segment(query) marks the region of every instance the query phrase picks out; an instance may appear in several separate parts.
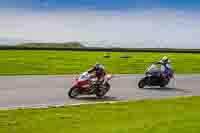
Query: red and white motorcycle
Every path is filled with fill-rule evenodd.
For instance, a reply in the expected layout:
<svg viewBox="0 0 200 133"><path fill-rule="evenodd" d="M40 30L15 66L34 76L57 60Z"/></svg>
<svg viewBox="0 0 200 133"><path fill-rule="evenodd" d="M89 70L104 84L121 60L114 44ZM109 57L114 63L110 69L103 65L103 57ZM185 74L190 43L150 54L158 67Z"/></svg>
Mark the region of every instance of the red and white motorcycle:
<svg viewBox="0 0 200 133"><path fill-rule="evenodd" d="M80 78L76 78L73 84L68 93L68 95L70 98L74 98L78 96L79 95L96 95L98 97L102 97L110 90L110 86L109 81L111 80L112 76L113 75L108 75L110 74L104 76L101 80L97 81L97 78L93 78L93 80L87 72L85 72L83 73L78 77Z"/></svg>

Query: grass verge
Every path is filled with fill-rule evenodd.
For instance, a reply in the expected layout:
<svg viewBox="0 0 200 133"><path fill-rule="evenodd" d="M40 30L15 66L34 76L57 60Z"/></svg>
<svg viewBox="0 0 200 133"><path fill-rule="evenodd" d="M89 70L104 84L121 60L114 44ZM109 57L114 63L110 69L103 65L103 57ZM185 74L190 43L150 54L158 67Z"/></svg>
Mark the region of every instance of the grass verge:
<svg viewBox="0 0 200 133"><path fill-rule="evenodd" d="M162 56L167 55L171 60L176 73L183 73L187 74L192 73L200 73L200 54L178 53L142 53L144 52L126 53L114 52L110 53L111 58L104 58L104 52L89 52L67 51L36 51L26 50L28 51L22 50L0 50L0 75L30 75L63 74L76 74L82 72L86 70L98 61L98 62L103 63L106 67L107 71L111 73L126 74L139 74L143 73L147 66L154 62L159 60ZM131 56L129 58L119 58L125 55Z"/></svg>
<svg viewBox="0 0 200 133"><path fill-rule="evenodd" d="M29 109L7 110L0 110L0 132L3 133L57 133L88 133L92 132L99 133L130 133L134 132L139 133L193 133L199 133L200 129L200 119L199 115L200 109L200 97L189 97L185 98L179 98L160 100L145 100L141 101L111 104L86 105L66 107L52 107L44 109Z"/></svg>

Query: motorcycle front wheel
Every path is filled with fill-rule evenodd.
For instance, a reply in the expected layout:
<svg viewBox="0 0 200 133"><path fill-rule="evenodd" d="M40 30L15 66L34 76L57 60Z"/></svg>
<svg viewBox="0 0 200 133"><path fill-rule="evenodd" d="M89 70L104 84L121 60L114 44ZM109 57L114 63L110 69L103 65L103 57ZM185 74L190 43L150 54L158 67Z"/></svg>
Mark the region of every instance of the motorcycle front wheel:
<svg viewBox="0 0 200 133"><path fill-rule="evenodd" d="M141 79L138 84L139 89L140 88L144 88L146 84L145 81L145 79Z"/></svg>
<svg viewBox="0 0 200 133"><path fill-rule="evenodd" d="M79 88L75 87L74 87L70 88L70 89L68 93L68 95L70 98L74 98L79 95Z"/></svg>

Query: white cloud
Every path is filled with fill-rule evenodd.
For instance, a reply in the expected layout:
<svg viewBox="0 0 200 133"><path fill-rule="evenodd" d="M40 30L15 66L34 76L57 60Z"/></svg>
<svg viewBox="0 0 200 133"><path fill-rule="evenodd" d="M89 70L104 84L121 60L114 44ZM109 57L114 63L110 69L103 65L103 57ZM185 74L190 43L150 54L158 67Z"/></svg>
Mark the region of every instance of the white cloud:
<svg viewBox="0 0 200 133"><path fill-rule="evenodd" d="M69 10L49 12L22 12L24 11L16 12L0 12L0 37L11 38L22 38L25 40L30 40L48 42L87 41L90 42L95 42L104 41L109 45L111 44L116 46L118 45L122 47L184 47L186 48L191 47L196 48L200 48L200 38L199 40L200 30L199 26L200 22L200 15L186 12L179 12L175 10L171 10L155 9L157 10L141 11L136 11L132 10L125 12L112 12L77 10L79 11Z"/></svg>

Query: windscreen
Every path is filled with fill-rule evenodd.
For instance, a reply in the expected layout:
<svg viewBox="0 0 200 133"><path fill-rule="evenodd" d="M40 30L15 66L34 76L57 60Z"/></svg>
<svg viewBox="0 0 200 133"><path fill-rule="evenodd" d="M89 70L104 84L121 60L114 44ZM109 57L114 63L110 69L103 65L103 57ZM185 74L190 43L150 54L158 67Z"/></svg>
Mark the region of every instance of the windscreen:
<svg viewBox="0 0 200 133"><path fill-rule="evenodd" d="M90 76L86 73L84 73L80 75L79 80L85 80L89 79Z"/></svg>
<svg viewBox="0 0 200 133"><path fill-rule="evenodd" d="M148 66L147 72L156 72L160 71L160 69L158 65L154 64L152 64L149 68Z"/></svg>

